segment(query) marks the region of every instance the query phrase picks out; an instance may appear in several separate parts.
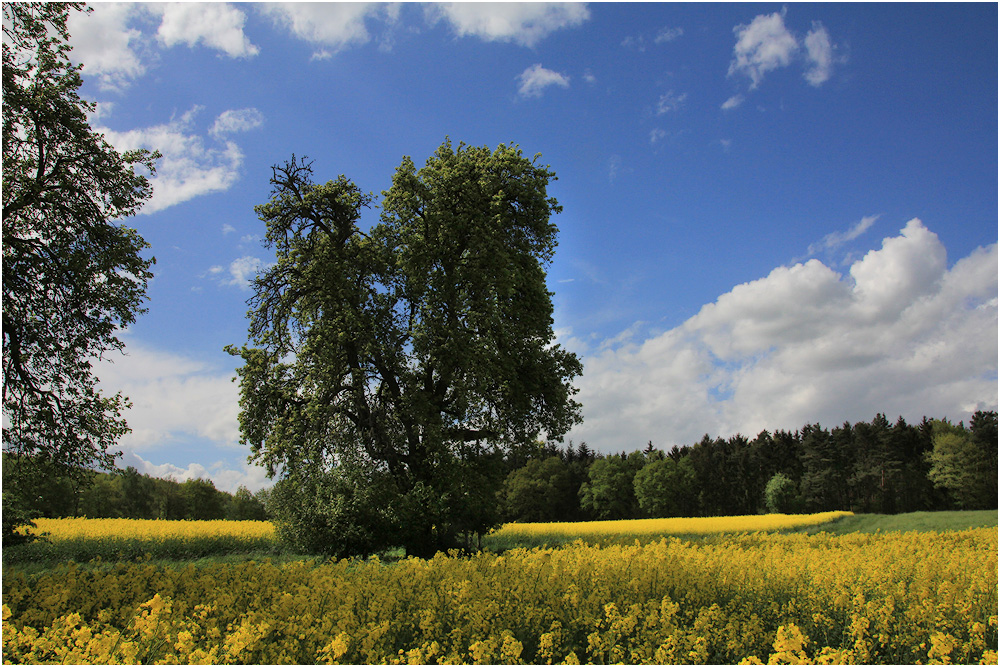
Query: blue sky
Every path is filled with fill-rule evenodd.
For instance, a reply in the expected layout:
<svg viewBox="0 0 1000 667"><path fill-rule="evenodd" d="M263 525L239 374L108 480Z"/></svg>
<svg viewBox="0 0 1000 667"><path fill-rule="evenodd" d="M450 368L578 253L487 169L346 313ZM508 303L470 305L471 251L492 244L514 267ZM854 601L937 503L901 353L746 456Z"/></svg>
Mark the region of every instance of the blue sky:
<svg viewBox="0 0 1000 667"><path fill-rule="evenodd" d="M99 104L91 122L118 148L148 147L162 151L152 199L132 223L149 243L157 260L146 312L124 335L129 355L99 369L103 385L133 400L122 463L156 475L211 477L223 489L269 484L239 442L235 362L221 348L246 341L248 278L272 259L259 241L265 232L252 207L268 199L270 167L295 155L312 158L317 181L345 174L364 190L380 193L405 154L419 165L445 140L494 147L511 141L551 166L559 177L549 190L561 203L559 250L548 272L558 340L582 357L585 373L577 380L585 421L568 436L604 452L693 443L702 437L869 420L878 412L918 421L923 415L965 420L975 408L997 408L997 6L993 4L418 4L102 4L70 21L74 59L84 63L84 97Z"/></svg>

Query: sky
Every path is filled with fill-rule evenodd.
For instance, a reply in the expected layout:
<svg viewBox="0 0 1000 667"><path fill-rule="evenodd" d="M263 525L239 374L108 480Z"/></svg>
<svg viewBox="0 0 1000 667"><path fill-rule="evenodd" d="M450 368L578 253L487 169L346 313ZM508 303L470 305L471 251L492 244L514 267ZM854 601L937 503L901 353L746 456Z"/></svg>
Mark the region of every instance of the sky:
<svg viewBox="0 0 1000 667"><path fill-rule="evenodd" d="M272 484L239 441L237 363L222 347L246 342L250 279L274 259L261 242L265 229L252 208L270 198L271 166L306 155L320 183L344 174L366 192L382 193L405 155L419 166L447 139L476 146L514 143L558 174L548 193L559 200L559 246L547 272L557 341L581 357L585 372L575 381L584 419L566 438L606 453L695 443L702 438L871 420L875 416L966 420L975 409L997 409L998 318L997 4L980 4L483 4L130 4L100 3L69 21L73 59L84 64L83 98L98 103L90 122L119 150L143 147L161 151L152 196L139 215L127 220L150 244L156 263L144 314L122 335L128 353L97 369L106 392L123 391L133 402L120 462L156 476L211 478L221 490ZM360 224L378 221L375 209Z"/></svg>

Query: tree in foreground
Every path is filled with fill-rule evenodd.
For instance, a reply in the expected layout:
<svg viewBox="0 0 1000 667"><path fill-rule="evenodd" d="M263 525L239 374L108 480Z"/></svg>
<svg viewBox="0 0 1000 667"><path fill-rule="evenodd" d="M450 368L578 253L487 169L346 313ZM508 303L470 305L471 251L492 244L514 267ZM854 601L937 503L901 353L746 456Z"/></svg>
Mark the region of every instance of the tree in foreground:
<svg viewBox="0 0 1000 667"><path fill-rule="evenodd" d="M454 545L459 532L483 532L500 521L503 454L531 445L540 435L559 440L580 418L571 380L583 370L577 358L553 343L551 293L546 289L545 268L555 252L557 228L549 218L562 209L545 191L555 174L523 156L516 146L454 148L447 140L419 171L409 157L403 159L381 201L381 221L365 230L360 224L363 211L375 201L343 176L323 184L313 184L311 164L295 159L273 170L271 199L255 209L267 226L266 244L276 250L276 263L255 279L247 346L226 349L244 360L240 368L242 440L251 447L251 460L263 464L271 476L282 475L302 501L275 503L311 515L289 517L288 524L300 523L315 534L322 532L331 552L348 523L353 541L369 551L395 544L421 555Z"/></svg>
<svg viewBox="0 0 1000 667"><path fill-rule="evenodd" d="M69 12L83 10L83 3L3 3L3 318L3 448L28 474L35 463L62 466L67 473L93 467L113 468L115 456L107 450L128 428L120 413L128 402L121 394L102 396L91 364L124 344L116 336L117 328L129 325L141 311L152 261L140 255L149 246L134 230L116 221L134 214L152 193L148 180L133 169L137 165L151 172L156 155L145 151L119 153L88 125L87 115L96 108L79 97L81 66L70 65L66 22ZM16 505L5 484L4 505Z"/></svg>

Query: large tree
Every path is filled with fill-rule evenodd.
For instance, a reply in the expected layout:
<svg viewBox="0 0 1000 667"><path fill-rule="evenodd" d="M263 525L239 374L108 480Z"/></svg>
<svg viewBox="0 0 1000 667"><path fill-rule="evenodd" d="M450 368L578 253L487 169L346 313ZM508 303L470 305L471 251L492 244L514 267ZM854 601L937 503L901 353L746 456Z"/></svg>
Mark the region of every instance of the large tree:
<svg viewBox="0 0 1000 667"><path fill-rule="evenodd" d="M323 184L313 184L311 164L295 159L273 169L271 200L255 209L267 226L266 243L276 251L276 262L253 282L248 345L228 350L241 356L241 431L254 459L271 473L294 477L330 472L383 490L378 502L391 507L399 525L394 537L415 554L450 545L458 531L484 530L482 518L469 517L468 506L494 507L501 478L492 473L493 454L532 444L540 434L558 440L580 417L571 381L583 369L575 356L554 344L551 297L544 274L555 250L557 229L549 218L561 209L545 190L554 173L524 156L517 146L473 147L445 142L419 171L409 157L403 159L381 201L381 221L365 229L360 217L375 200L343 176Z"/></svg>
<svg viewBox="0 0 1000 667"><path fill-rule="evenodd" d="M112 468L115 456L108 449L128 428L121 414L128 400L120 394L106 396L98 389L92 363L124 345L115 332L133 322L142 307L153 259L141 256L148 244L120 220L136 213L151 193L150 183L135 167L151 172L157 155L144 151L119 153L89 126L87 116L96 108L79 97L81 66L70 64L66 21L70 11L83 11L83 3L3 3L3 318L3 449L22 461L47 461L75 471L91 466Z"/></svg>

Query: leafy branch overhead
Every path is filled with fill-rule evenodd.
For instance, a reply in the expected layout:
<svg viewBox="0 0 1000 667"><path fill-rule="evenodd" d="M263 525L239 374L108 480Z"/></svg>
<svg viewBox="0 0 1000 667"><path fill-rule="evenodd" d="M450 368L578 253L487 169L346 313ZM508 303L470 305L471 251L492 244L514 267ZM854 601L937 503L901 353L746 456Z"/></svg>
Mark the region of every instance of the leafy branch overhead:
<svg viewBox="0 0 1000 667"><path fill-rule="evenodd" d="M102 396L91 365L110 351L124 348L116 330L131 324L142 310L153 259L141 256L148 245L135 231L118 221L136 213L153 192L148 179L136 170L152 173L158 154L142 151L119 153L89 126L87 115L96 108L79 97L81 67L70 64L66 21L71 11L83 11L83 3L4 3L3 86L3 371L4 450L14 455L45 459L73 470L81 466L113 467L115 455L107 450L128 428L120 412L129 404L123 395Z"/></svg>

